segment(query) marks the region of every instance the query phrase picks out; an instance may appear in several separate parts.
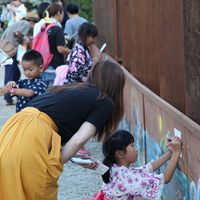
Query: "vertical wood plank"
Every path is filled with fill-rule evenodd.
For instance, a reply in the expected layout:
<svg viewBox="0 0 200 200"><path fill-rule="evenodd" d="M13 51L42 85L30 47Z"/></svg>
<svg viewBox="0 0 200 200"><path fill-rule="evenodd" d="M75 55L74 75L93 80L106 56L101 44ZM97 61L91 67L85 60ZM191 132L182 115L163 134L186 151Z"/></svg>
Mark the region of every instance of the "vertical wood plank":
<svg viewBox="0 0 200 200"><path fill-rule="evenodd" d="M158 95L160 94L159 77L159 61L158 42L158 38L157 15L157 0L133 0L129 1L130 23L129 27L130 27L131 36L130 43L131 49L134 53L134 56L131 56L131 72L133 76L134 76L142 83Z"/></svg>
<svg viewBox="0 0 200 200"><path fill-rule="evenodd" d="M200 124L200 66L200 12L200 1L198 0L184 0L183 3L183 18L184 36L184 40L185 72L186 95L186 115L199 124Z"/></svg>
<svg viewBox="0 0 200 200"><path fill-rule="evenodd" d="M100 1L98 0L94 0L93 3L93 9L97 11L95 12L94 13L94 22L97 27L99 31L99 33L96 39L96 45L100 48L104 43L108 43L107 44L105 51L107 53L114 58L115 54L115 50L114 27L114 14L113 1L102 0Z"/></svg>
<svg viewBox="0 0 200 200"><path fill-rule="evenodd" d="M130 31L130 24L131 24L129 16L130 15L129 10L129 0L120 0L121 14L121 29L122 53L122 63L125 68L131 73L131 64L130 60L132 55L133 57L133 51L131 51L130 40L131 40Z"/></svg>
<svg viewBox="0 0 200 200"><path fill-rule="evenodd" d="M184 62L183 39L183 32L182 9L182 0L158 0L158 15L159 37L159 41L160 63L160 97L185 114L186 113L185 100L185 83Z"/></svg>
<svg viewBox="0 0 200 200"><path fill-rule="evenodd" d="M114 51L115 49L114 56L115 60L118 60L118 30L117 15L117 4L116 0L113 0L113 7L114 21L114 41L115 47Z"/></svg>
<svg viewBox="0 0 200 200"><path fill-rule="evenodd" d="M106 30L105 24L105 20L106 18L104 13L105 1L101 1L95 0L93 2L93 11L94 9L93 15L94 23L97 27L99 32L98 35L95 39L95 44L100 48L102 43L105 41L107 36L105 34L105 28Z"/></svg>

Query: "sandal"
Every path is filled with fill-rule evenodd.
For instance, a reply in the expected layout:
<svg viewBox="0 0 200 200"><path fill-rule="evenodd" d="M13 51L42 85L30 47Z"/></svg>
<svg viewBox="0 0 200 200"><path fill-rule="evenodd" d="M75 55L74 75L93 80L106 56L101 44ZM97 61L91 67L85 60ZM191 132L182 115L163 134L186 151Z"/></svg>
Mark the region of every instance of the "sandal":
<svg viewBox="0 0 200 200"><path fill-rule="evenodd" d="M6 102L6 106L12 105L16 105L16 103L12 100L7 100Z"/></svg>

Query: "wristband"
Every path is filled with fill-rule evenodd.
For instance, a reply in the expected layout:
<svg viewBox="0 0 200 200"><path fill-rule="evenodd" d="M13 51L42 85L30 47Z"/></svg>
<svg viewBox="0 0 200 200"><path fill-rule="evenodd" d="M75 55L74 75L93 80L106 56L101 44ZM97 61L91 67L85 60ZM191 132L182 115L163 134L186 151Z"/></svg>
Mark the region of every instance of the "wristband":
<svg viewBox="0 0 200 200"><path fill-rule="evenodd" d="M12 94L13 94L17 91L15 90L17 89L13 88L8 91Z"/></svg>

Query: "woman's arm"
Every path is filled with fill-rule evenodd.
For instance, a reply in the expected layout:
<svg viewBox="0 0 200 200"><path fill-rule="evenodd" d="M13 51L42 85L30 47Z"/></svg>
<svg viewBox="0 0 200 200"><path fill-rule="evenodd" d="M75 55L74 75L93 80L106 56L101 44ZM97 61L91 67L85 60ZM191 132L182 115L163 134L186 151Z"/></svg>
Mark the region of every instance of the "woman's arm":
<svg viewBox="0 0 200 200"><path fill-rule="evenodd" d="M65 48L64 46L57 46L57 49L59 53L64 55L68 55L71 51L69 48Z"/></svg>
<svg viewBox="0 0 200 200"><path fill-rule="evenodd" d="M18 31L14 33L16 37L18 37L21 41L21 43L26 42L24 43L28 44L30 40L29 39L28 37L24 36L19 32Z"/></svg>
<svg viewBox="0 0 200 200"><path fill-rule="evenodd" d="M64 146L61 151L61 155L63 163L65 163L72 158L85 143L92 137L93 137L96 132L96 127L92 124L88 122L84 122L79 129L74 135Z"/></svg>

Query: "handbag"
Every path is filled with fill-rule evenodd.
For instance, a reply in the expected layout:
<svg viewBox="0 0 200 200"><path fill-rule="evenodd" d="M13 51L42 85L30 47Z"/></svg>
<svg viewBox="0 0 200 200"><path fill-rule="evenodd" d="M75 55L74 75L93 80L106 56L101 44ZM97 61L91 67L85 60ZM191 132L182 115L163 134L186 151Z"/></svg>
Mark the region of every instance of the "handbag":
<svg viewBox="0 0 200 200"><path fill-rule="evenodd" d="M9 40L5 39L4 39L0 41L0 49L6 54L8 58L13 57L15 54L16 56L17 50L17 49L14 43Z"/></svg>

